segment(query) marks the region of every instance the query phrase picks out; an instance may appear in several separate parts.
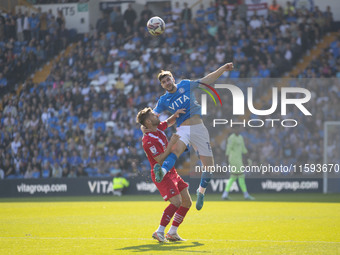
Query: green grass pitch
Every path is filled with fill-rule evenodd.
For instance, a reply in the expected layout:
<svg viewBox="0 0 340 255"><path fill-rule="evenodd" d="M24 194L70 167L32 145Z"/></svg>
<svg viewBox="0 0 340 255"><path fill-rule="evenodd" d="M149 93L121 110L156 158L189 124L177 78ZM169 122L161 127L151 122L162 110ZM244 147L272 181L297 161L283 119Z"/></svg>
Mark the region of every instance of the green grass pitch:
<svg viewBox="0 0 340 255"><path fill-rule="evenodd" d="M179 229L179 233L187 242L160 244L150 237L158 226L161 215L167 203L163 202L159 196L92 197L70 198L0 199L0 254L158 254L340 254L340 195L304 194L283 195L279 194L255 194L257 201L243 201L241 195L232 195L233 201L221 201L219 195L207 195L205 205L201 211L196 211L194 204ZM193 200L197 199L193 194Z"/></svg>

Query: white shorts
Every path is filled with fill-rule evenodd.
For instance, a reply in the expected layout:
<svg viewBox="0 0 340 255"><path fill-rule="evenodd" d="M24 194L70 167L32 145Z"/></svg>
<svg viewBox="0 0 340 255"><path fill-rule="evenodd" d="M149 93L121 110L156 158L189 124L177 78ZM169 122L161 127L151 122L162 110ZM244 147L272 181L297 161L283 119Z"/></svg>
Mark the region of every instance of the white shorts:
<svg viewBox="0 0 340 255"><path fill-rule="evenodd" d="M200 156L208 156L212 157L213 156L211 147L209 134L207 129L204 125L203 123L194 125L186 126L181 126L177 128L177 133L180 137L180 140L185 143L185 145L191 144L195 150L196 151L197 151Z"/></svg>

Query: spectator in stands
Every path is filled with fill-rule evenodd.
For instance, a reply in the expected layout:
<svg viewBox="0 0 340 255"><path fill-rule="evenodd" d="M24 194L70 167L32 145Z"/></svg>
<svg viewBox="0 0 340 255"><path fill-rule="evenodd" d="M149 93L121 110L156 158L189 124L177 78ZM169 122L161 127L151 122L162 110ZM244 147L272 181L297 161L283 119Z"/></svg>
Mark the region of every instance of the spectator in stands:
<svg viewBox="0 0 340 255"><path fill-rule="evenodd" d="M153 12L149 9L149 5L147 4L145 4L144 7L143 11L141 13L141 17L146 17L147 19L147 20L151 18L153 16Z"/></svg>
<svg viewBox="0 0 340 255"><path fill-rule="evenodd" d="M172 9L172 19L175 23L176 22L181 18L182 10L183 10L180 6L178 0L175 4L175 5Z"/></svg>
<svg viewBox="0 0 340 255"><path fill-rule="evenodd" d="M295 8L290 1L287 1L286 4L286 6L284 10L284 14L287 15L288 15L289 12L295 13Z"/></svg>
<svg viewBox="0 0 340 255"><path fill-rule="evenodd" d="M51 18L49 18L47 23L48 29L49 34L55 34L55 32L59 30L59 26L58 23L53 15L52 14ZM44 36L43 38L45 38Z"/></svg>
<svg viewBox="0 0 340 255"><path fill-rule="evenodd" d="M195 18L197 23L204 23L205 21L205 17L206 13L205 12L204 5L202 4L201 3L198 10L197 8L196 14L196 18Z"/></svg>
<svg viewBox="0 0 340 255"><path fill-rule="evenodd" d="M109 25L108 18L106 14L106 13L103 12L102 15L103 16L99 19L98 20L96 24L96 29L98 33L104 32L104 33L106 32Z"/></svg>
<svg viewBox="0 0 340 255"><path fill-rule="evenodd" d="M324 11L325 24L325 28L326 32L333 31L333 14L332 14L330 6L327 6L325 13Z"/></svg>
<svg viewBox="0 0 340 255"><path fill-rule="evenodd" d="M0 41L4 41L5 35L5 20L1 15L0 17Z"/></svg>
<svg viewBox="0 0 340 255"><path fill-rule="evenodd" d="M2 167L2 168L5 173L5 178L14 178L15 176L15 169L12 163L11 164L10 156L8 153L5 159L4 158L4 163Z"/></svg>
<svg viewBox="0 0 340 255"><path fill-rule="evenodd" d="M29 19L29 23L31 34L31 38L36 38L34 39L39 40L40 21L39 17L34 13L32 13L30 18Z"/></svg>
<svg viewBox="0 0 340 255"><path fill-rule="evenodd" d="M172 10L171 6L171 2L167 1L165 4L164 8L163 9L163 16L162 16L164 19L164 21L168 21L171 20L172 17L171 16Z"/></svg>
<svg viewBox="0 0 340 255"><path fill-rule="evenodd" d="M24 178L27 179L33 178L33 173L34 171L32 167L32 164L29 162L26 168L26 172L25 173Z"/></svg>
<svg viewBox="0 0 340 255"><path fill-rule="evenodd" d="M116 15L114 20L113 27L114 31L118 34L123 34L127 31L126 30L124 26L124 16L122 14L120 9L118 8L117 7L115 11Z"/></svg>
<svg viewBox="0 0 340 255"><path fill-rule="evenodd" d="M206 9L207 20L208 22L210 21L215 22L217 20L216 9L216 8L213 1L210 1L209 5Z"/></svg>
<svg viewBox="0 0 340 255"><path fill-rule="evenodd" d="M62 176L63 171L61 167L60 166L57 161L55 161L52 167L52 177L55 178L61 178Z"/></svg>
<svg viewBox="0 0 340 255"><path fill-rule="evenodd" d="M7 80L3 75L3 73L0 73L0 87L4 87L7 86L8 82Z"/></svg>
<svg viewBox="0 0 340 255"><path fill-rule="evenodd" d="M116 15L117 17L118 7L116 7L112 9L109 16L110 23L110 27L112 27L115 21Z"/></svg>
<svg viewBox="0 0 340 255"><path fill-rule="evenodd" d="M16 19L16 37L19 42L23 42L24 40L23 28L24 22L24 18L25 18L21 11L21 9L19 9Z"/></svg>
<svg viewBox="0 0 340 255"><path fill-rule="evenodd" d="M12 117L15 118L17 117L17 108L14 104L13 102L14 102L13 100L9 100L7 105L5 107L3 111L4 114L6 115L11 114ZM1 73L0 76L1 78Z"/></svg>
<svg viewBox="0 0 340 255"><path fill-rule="evenodd" d="M280 7L280 5L276 3L278 2L275 0L273 0L271 5L270 5L268 9L270 10L268 11L277 12L278 12Z"/></svg>
<svg viewBox="0 0 340 255"><path fill-rule="evenodd" d="M61 28L66 25L65 16L64 18L63 12L62 10L58 10L57 15L56 21L58 24L58 26L59 32Z"/></svg>
<svg viewBox="0 0 340 255"><path fill-rule="evenodd" d="M132 29L133 29L137 16L137 15L136 11L132 8L132 4L130 3L129 2L127 10L124 13L124 19L129 27Z"/></svg>
<svg viewBox="0 0 340 255"><path fill-rule="evenodd" d="M16 133L12 136L14 136L14 139L11 144L11 152L13 157L16 157L20 148L22 145L21 141L21 137L20 137L19 133Z"/></svg>
<svg viewBox="0 0 340 255"><path fill-rule="evenodd" d="M27 11L25 11L23 18L23 28L24 40L26 41L30 41L31 36L31 32L30 21L29 15Z"/></svg>
<svg viewBox="0 0 340 255"><path fill-rule="evenodd" d="M50 163L47 159L45 162L44 160L43 167L41 173L41 177L46 178L52 177L51 176L52 170L51 171Z"/></svg>
<svg viewBox="0 0 340 255"><path fill-rule="evenodd" d="M257 15L254 14L251 18L251 22L250 20L249 25L253 30L260 28L262 25L260 20Z"/></svg>
<svg viewBox="0 0 340 255"><path fill-rule="evenodd" d="M182 21L190 21L192 18L192 14L191 10L188 6L188 3L186 2L184 2L184 7L181 13L181 17Z"/></svg>
<svg viewBox="0 0 340 255"><path fill-rule="evenodd" d="M16 21L14 15L10 14L9 14L6 20L6 26L7 30L6 28L7 38L17 39L16 38Z"/></svg>
<svg viewBox="0 0 340 255"><path fill-rule="evenodd" d="M247 15L248 7L245 3L245 0L240 0L240 2L238 6L237 7L237 15L239 15L240 19L244 21L247 21Z"/></svg>
<svg viewBox="0 0 340 255"><path fill-rule="evenodd" d="M45 12L41 14L40 19L40 40L45 38L47 34L48 28L48 22L47 13Z"/></svg>

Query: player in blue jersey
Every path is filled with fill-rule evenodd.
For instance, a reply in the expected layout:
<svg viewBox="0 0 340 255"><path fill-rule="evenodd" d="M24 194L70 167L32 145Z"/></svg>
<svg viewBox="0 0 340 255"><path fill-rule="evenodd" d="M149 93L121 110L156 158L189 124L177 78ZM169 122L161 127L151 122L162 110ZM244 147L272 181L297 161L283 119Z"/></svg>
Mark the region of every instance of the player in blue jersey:
<svg viewBox="0 0 340 255"><path fill-rule="evenodd" d="M180 115L177 119L177 133L180 137L180 139L172 149L172 153L165 159L162 165L157 164L154 166L155 178L157 182L161 181L166 173L173 167L177 159L185 150L190 143L198 153L198 154L203 166L207 169L214 164L213 154L211 148L209 134L207 129L204 125L201 116L201 107L196 100L194 93L194 89L198 87L200 83L211 84L215 82L224 72L233 70L233 63L229 62L222 66L213 72L200 79L195 81L187 80L183 80L176 84L175 85L175 80L171 72L162 70L158 75L158 78L161 83L161 86L167 91L159 99L156 106L153 111L157 114L159 114L164 111L168 111L173 114L179 109L185 109L185 113ZM201 181L197 193L196 209L199 210L203 207L204 198L204 194L211 178L211 173L207 172L203 172L201 176Z"/></svg>

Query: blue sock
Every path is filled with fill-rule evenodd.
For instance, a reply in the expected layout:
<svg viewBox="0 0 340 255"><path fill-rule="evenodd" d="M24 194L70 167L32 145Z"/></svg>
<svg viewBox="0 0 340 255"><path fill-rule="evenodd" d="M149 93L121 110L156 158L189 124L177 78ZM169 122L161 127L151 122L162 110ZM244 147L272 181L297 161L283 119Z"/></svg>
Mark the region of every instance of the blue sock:
<svg viewBox="0 0 340 255"><path fill-rule="evenodd" d="M208 184L209 184L211 179L212 173L208 172L203 172L201 176L201 180L200 185L202 188L207 188Z"/></svg>
<svg viewBox="0 0 340 255"><path fill-rule="evenodd" d="M167 173L168 172L173 168L175 163L177 159L177 157L174 153L170 153L169 155L164 161L162 165L162 168L166 169Z"/></svg>

